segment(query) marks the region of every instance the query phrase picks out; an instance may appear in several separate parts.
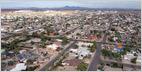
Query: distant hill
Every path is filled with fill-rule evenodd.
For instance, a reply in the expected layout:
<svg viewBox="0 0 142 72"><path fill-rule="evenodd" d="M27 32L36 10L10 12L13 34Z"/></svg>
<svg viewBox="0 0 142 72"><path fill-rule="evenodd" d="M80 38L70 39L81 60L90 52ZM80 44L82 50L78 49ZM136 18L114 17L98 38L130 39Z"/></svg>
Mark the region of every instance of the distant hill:
<svg viewBox="0 0 142 72"><path fill-rule="evenodd" d="M11 8L1 9L1 11L12 11L23 10L27 10L40 11L53 10L103 10L103 11L107 10L111 11L109 10L114 11L112 10L119 11L142 11L139 9L128 9L114 8L92 8L82 7L68 6L64 6L66 7L56 8L38 8L34 7L26 8Z"/></svg>

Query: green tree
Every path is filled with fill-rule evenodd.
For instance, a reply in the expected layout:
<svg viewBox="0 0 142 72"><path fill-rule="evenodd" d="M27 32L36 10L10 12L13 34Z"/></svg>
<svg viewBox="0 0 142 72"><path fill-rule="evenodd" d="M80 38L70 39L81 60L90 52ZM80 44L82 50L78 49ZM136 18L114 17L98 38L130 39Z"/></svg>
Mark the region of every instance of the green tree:
<svg viewBox="0 0 142 72"><path fill-rule="evenodd" d="M118 42L123 42L121 40L121 36L119 32L115 31L115 36L118 37Z"/></svg>
<svg viewBox="0 0 142 72"><path fill-rule="evenodd" d="M41 47L45 48L46 43L47 39L47 37L43 34L45 33L41 33L40 36L41 40L40 44L41 42Z"/></svg>
<svg viewBox="0 0 142 72"><path fill-rule="evenodd" d="M68 43L69 42L67 38L66 37L62 37L62 41L63 39L62 44L64 45Z"/></svg>
<svg viewBox="0 0 142 72"><path fill-rule="evenodd" d="M33 60L29 59L28 59L26 63L28 65L29 65L33 64Z"/></svg>
<svg viewBox="0 0 142 72"><path fill-rule="evenodd" d="M34 43L32 40L31 42L32 46Z"/></svg>
<svg viewBox="0 0 142 72"><path fill-rule="evenodd" d="M45 25L44 28L44 29L47 33L49 36L49 33L53 32L53 29L50 27L53 25L50 24L49 26Z"/></svg>
<svg viewBox="0 0 142 72"><path fill-rule="evenodd" d="M14 51L17 55L18 54L20 49L21 48L17 47L15 49L14 47Z"/></svg>
<svg viewBox="0 0 142 72"><path fill-rule="evenodd" d="M79 46L75 44L74 47L76 50Z"/></svg>
<svg viewBox="0 0 142 72"><path fill-rule="evenodd" d="M121 59L121 54L119 53L115 53L111 51L104 49L102 49L101 52L104 57L111 57L117 59Z"/></svg>
<svg viewBox="0 0 142 72"><path fill-rule="evenodd" d="M102 65L98 67L99 70L104 71L104 68L103 70L104 66Z"/></svg>
<svg viewBox="0 0 142 72"><path fill-rule="evenodd" d="M113 42L115 41L111 38L113 37L107 39L111 42Z"/></svg>
<svg viewBox="0 0 142 72"><path fill-rule="evenodd" d="M118 68L120 66L116 63L112 63L112 66L110 67Z"/></svg>
<svg viewBox="0 0 142 72"><path fill-rule="evenodd" d="M13 41L9 43L9 47L8 48L9 50L13 50L18 47L17 43L21 42L20 41L19 39L17 39L13 40Z"/></svg>
<svg viewBox="0 0 142 72"><path fill-rule="evenodd" d="M108 56L109 54L107 50L103 49L102 48L101 52L104 57Z"/></svg>
<svg viewBox="0 0 142 72"><path fill-rule="evenodd" d="M125 52L130 52L131 50L127 42L126 45L124 49Z"/></svg>
<svg viewBox="0 0 142 72"><path fill-rule="evenodd" d="M96 47L96 41L93 41L93 45L90 47L90 51L93 52L95 51Z"/></svg>
<svg viewBox="0 0 142 72"><path fill-rule="evenodd" d="M34 37L38 37L38 36L37 32L33 32L31 36Z"/></svg>
<svg viewBox="0 0 142 72"><path fill-rule="evenodd" d="M82 34L78 33L75 35L79 36Z"/></svg>
<svg viewBox="0 0 142 72"><path fill-rule="evenodd" d="M46 46L45 42L41 41L40 45L41 44L40 46L43 48L47 47Z"/></svg>
<svg viewBox="0 0 142 72"><path fill-rule="evenodd" d="M98 33L95 29L93 32L94 34Z"/></svg>
<svg viewBox="0 0 142 72"><path fill-rule="evenodd" d="M137 57L131 59L131 63L136 63Z"/></svg>
<svg viewBox="0 0 142 72"><path fill-rule="evenodd" d="M86 71L88 66L89 65L83 62L82 62L77 66L77 70L84 71Z"/></svg>

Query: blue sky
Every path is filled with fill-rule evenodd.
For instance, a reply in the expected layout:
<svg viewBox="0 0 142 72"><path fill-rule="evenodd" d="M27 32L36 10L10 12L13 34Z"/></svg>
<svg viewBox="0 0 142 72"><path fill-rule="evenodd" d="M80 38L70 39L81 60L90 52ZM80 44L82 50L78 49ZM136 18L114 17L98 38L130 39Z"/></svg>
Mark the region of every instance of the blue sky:
<svg viewBox="0 0 142 72"><path fill-rule="evenodd" d="M25 8L32 7L47 8L45 7L51 8L56 7L57 9L57 7L72 6L86 7L93 8L129 8L140 9L140 0L1 0L0 2L1 8Z"/></svg>

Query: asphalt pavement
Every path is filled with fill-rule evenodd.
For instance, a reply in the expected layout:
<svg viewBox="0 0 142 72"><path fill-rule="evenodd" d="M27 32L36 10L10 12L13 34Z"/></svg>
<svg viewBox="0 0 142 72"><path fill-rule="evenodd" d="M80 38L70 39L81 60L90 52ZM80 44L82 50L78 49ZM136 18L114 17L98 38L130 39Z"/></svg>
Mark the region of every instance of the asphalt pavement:
<svg viewBox="0 0 142 72"><path fill-rule="evenodd" d="M101 49L101 43L97 43L96 45L96 49L97 48L92 60L87 70L90 71L97 71L97 65L100 61Z"/></svg>

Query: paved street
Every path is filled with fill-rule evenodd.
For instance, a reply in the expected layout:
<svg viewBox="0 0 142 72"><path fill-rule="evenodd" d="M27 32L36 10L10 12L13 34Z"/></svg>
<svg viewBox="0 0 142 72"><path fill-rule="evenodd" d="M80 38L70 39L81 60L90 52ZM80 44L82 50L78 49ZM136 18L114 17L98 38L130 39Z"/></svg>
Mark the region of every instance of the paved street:
<svg viewBox="0 0 142 72"><path fill-rule="evenodd" d="M97 69L97 65L100 61L101 49L101 43L97 43L96 48L97 48L92 60L87 70L90 71L96 71Z"/></svg>
<svg viewBox="0 0 142 72"><path fill-rule="evenodd" d="M89 65L87 69L87 71L97 71L97 65L98 65L100 61L101 49L102 48L101 45L104 41L105 44L106 42L107 35L106 34L107 32L104 33L104 37L102 41L103 42L97 42L96 45L96 50L94 54L93 58ZM111 24L108 29L108 31L111 27Z"/></svg>
<svg viewBox="0 0 142 72"><path fill-rule="evenodd" d="M59 60L60 57L63 56L63 55L72 45L76 43L76 41L71 41L71 42L67 44L64 48L54 59L50 60L51 61L47 63L46 62L44 66L38 69L38 71L43 71L48 70L49 67L53 66L56 61Z"/></svg>
<svg viewBox="0 0 142 72"><path fill-rule="evenodd" d="M77 26L79 27L76 27L63 33L63 34L60 35L63 36L67 33L71 32L79 28L80 27L82 26Z"/></svg>
<svg viewBox="0 0 142 72"><path fill-rule="evenodd" d="M123 66L132 67L141 68L141 65L140 64L136 64L123 62L119 62L114 60L109 60L111 59L108 60L104 59L106 60L102 59L104 60L100 59L104 62L107 63L114 63L123 64Z"/></svg>

